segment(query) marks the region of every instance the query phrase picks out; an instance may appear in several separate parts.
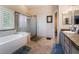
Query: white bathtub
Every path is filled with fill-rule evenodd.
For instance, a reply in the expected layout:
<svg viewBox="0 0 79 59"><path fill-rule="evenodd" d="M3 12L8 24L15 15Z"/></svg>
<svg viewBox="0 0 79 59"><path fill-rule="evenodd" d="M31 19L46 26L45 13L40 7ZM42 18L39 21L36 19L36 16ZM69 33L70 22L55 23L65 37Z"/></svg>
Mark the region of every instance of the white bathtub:
<svg viewBox="0 0 79 59"><path fill-rule="evenodd" d="M0 37L0 54L8 54L12 53L21 47L25 45L26 45L27 41L27 37L31 34L23 32L18 32L18 33L7 36L3 37Z"/></svg>

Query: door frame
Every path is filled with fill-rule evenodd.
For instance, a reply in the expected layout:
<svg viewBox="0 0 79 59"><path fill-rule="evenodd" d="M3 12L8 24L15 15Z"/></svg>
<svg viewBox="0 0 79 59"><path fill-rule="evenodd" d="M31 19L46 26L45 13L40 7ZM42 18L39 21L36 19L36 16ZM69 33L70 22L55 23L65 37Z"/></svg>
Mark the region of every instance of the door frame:
<svg viewBox="0 0 79 59"><path fill-rule="evenodd" d="M59 18L58 20L59 12L60 11L56 10L53 15L54 15L53 19L54 18L53 22L54 20L54 39L56 39L56 43L60 42L59 41L59 36L58 38L59 34L59 30L58 28L59 26L58 25L59 21L58 23ZM55 15L57 12L57 36L55 36Z"/></svg>

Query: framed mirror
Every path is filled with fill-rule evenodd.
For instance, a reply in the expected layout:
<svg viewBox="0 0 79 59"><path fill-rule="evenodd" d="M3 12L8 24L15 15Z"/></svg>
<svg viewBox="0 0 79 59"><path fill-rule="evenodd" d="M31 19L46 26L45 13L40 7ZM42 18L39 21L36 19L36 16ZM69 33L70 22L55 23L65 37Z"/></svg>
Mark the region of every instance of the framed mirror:
<svg viewBox="0 0 79 59"><path fill-rule="evenodd" d="M52 16L47 16L47 23L52 23Z"/></svg>
<svg viewBox="0 0 79 59"><path fill-rule="evenodd" d="M66 13L63 13L62 16L62 21L63 25L71 25L72 23L72 13L70 12Z"/></svg>

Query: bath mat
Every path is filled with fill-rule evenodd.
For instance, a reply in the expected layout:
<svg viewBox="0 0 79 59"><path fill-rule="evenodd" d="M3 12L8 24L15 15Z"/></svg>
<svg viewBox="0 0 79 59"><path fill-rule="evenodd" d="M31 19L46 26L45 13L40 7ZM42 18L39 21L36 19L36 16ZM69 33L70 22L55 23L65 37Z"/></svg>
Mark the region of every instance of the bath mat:
<svg viewBox="0 0 79 59"><path fill-rule="evenodd" d="M64 51L61 45L62 44L56 44L53 48L51 53L54 54L64 54Z"/></svg>
<svg viewBox="0 0 79 59"><path fill-rule="evenodd" d="M51 38L49 37L47 37L47 40L51 40Z"/></svg>
<svg viewBox="0 0 79 59"><path fill-rule="evenodd" d="M40 37L34 37L30 39L32 40L31 41L37 42L38 41L42 38Z"/></svg>
<svg viewBox="0 0 79 59"><path fill-rule="evenodd" d="M18 50L13 53L14 54L28 54L29 50L30 52L31 47L25 46L22 47L18 49Z"/></svg>

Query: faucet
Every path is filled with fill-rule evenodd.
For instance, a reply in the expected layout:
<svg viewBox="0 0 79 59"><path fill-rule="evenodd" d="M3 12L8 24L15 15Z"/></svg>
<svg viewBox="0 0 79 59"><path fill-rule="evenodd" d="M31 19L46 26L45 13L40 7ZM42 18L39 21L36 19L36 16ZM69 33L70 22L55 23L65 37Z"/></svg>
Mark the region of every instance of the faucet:
<svg viewBox="0 0 79 59"><path fill-rule="evenodd" d="M70 27L70 31L75 32L76 31L76 27Z"/></svg>
<svg viewBox="0 0 79 59"><path fill-rule="evenodd" d="M79 35L79 25L76 29L76 33L78 33Z"/></svg>

